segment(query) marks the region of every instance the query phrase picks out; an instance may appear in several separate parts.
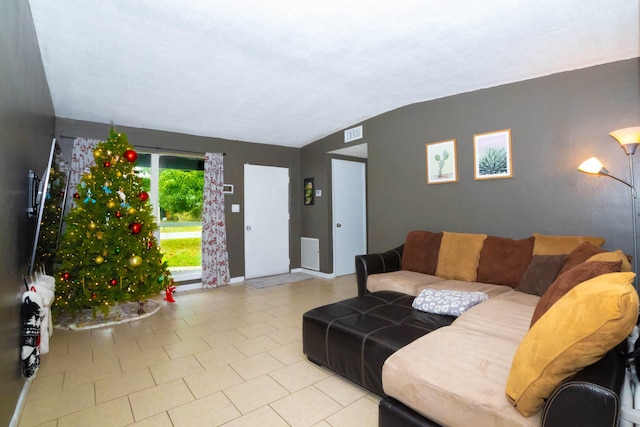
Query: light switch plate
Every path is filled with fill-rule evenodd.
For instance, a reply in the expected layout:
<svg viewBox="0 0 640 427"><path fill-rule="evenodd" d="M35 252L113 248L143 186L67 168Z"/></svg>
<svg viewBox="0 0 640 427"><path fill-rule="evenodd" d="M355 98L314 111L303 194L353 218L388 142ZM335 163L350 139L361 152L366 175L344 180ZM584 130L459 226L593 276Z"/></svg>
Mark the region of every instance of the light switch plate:
<svg viewBox="0 0 640 427"><path fill-rule="evenodd" d="M232 204L231 207L231 212L234 213L239 213L240 211L240 204Z"/></svg>
<svg viewBox="0 0 640 427"><path fill-rule="evenodd" d="M321 197L322 195L322 190L318 189L317 189L315 193L315 197Z"/></svg>

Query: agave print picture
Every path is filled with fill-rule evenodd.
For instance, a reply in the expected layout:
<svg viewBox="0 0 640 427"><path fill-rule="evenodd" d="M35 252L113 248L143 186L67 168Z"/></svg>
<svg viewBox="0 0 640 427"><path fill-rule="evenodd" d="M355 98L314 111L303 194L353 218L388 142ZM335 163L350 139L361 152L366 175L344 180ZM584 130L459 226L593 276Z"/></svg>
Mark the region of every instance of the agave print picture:
<svg viewBox="0 0 640 427"><path fill-rule="evenodd" d="M511 139L511 133L510 129L502 130L479 134L474 134L474 178L478 180L504 178L509 178L513 177L512 170Z"/></svg>
<svg viewBox="0 0 640 427"><path fill-rule="evenodd" d="M456 139L443 141L426 144L426 159L427 183L432 184L439 183L458 182L457 170Z"/></svg>

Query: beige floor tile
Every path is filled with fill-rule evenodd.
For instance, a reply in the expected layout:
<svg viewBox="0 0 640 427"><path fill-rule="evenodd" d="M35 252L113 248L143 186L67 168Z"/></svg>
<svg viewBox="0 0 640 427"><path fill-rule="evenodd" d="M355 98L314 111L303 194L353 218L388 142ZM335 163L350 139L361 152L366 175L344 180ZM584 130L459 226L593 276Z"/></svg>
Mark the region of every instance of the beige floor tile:
<svg viewBox="0 0 640 427"><path fill-rule="evenodd" d="M326 420L332 427L378 427L378 418L377 414L378 406L373 402L366 398L361 398L361 399L341 410L335 414L328 417Z"/></svg>
<svg viewBox="0 0 640 427"><path fill-rule="evenodd" d="M241 342L235 343L234 346L239 350L246 356L251 356L277 348L279 344L266 336L259 336Z"/></svg>
<svg viewBox="0 0 640 427"><path fill-rule="evenodd" d="M278 347L267 352L277 359L285 365L290 365L295 363L301 360L305 360L307 359L302 350L302 341L298 341L290 344Z"/></svg>
<svg viewBox="0 0 640 427"><path fill-rule="evenodd" d="M209 335L215 332L207 323L203 323L205 324L201 324L187 328L179 329L173 332L178 335L181 340L184 341L190 340L204 336ZM189 320L185 319L187 322Z"/></svg>
<svg viewBox="0 0 640 427"><path fill-rule="evenodd" d="M98 404L145 389L154 387L156 384L148 368L144 368L134 371L125 373L97 381L95 383L96 403Z"/></svg>
<svg viewBox="0 0 640 427"><path fill-rule="evenodd" d="M189 325L182 319L166 319L160 316L155 316L161 320L149 324L150 328L157 334L184 328L189 327Z"/></svg>
<svg viewBox="0 0 640 427"><path fill-rule="evenodd" d="M41 358L41 364L39 369L37 375L47 375L64 372L65 370L72 369L77 366L81 366L86 364L93 363L92 349L87 347L83 350L76 353L64 356L60 356L49 353Z"/></svg>
<svg viewBox="0 0 640 427"><path fill-rule="evenodd" d="M204 369L194 356L188 356L178 359L172 360L155 365L154 365L149 368L157 385L170 382L175 380L181 378L203 372Z"/></svg>
<svg viewBox="0 0 640 427"><path fill-rule="evenodd" d="M264 427L288 427L289 425L272 409L268 406L261 407L255 411L233 420L223 425L225 427L253 427L257 426Z"/></svg>
<svg viewBox="0 0 640 427"><path fill-rule="evenodd" d="M214 321L209 324L216 332L221 332L233 330L240 327L248 326L248 324L242 320L234 317L228 317L223 319Z"/></svg>
<svg viewBox="0 0 640 427"><path fill-rule="evenodd" d="M62 372L49 375L41 375L39 371L31 382L29 389L28 398L31 399L37 399L62 392L63 388L64 373Z"/></svg>
<svg viewBox="0 0 640 427"><path fill-rule="evenodd" d="M246 414L275 401L288 395L288 392L274 380L268 376L264 376L254 379L224 390L225 395L229 398L242 414Z"/></svg>
<svg viewBox="0 0 640 427"><path fill-rule="evenodd" d="M65 372L63 388L65 390L70 388L74 388L82 384L92 383L98 380L120 374L121 370L119 361L117 357L113 355L113 357L94 363L83 364L67 370Z"/></svg>
<svg viewBox="0 0 640 427"><path fill-rule="evenodd" d="M271 404L271 407L293 427L304 426L311 426L342 409L342 406L314 387L312 386L285 397Z"/></svg>
<svg viewBox="0 0 640 427"><path fill-rule="evenodd" d="M167 412L163 412L156 415L147 418L130 425L129 427L174 427L169 417Z"/></svg>
<svg viewBox="0 0 640 427"><path fill-rule="evenodd" d="M230 366L245 380L249 380L283 368L284 365L267 353L260 353L260 354L253 356L231 363Z"/></svg>
<svg viewBox="0 0 640 427"><path fill-rule="evenodd" d="M119 357L121 368L123 373L134 371L143 368L147 368L156 364L165 362L171 360L163 348L154 348L149 350L133 354L125 355Z"/></svg>
<svg viewBox="0 0 640 427"><path fill-rule="evenodd" d="M93 359L93 363L103 362L111 358L129 354L139 353L141 351L137 341L134 339L121 341L111 345L98 347L92 349Z"/></svg>
<svg viewBox="0 0 640 427"><path fill-rule="evenodd" d="M330 375L320 369L315 365L310 362L304 360L292 365L269 373L269 375L290 392L292 393L296 392L325 379Z"/></svg>
<svg viewBox="0 0 640 427"><path fill-rule="evenodd" d="M85 384L78 387L45 397L37 399L28 399L24 407L20 423L20 427L35 426L84 409L91 407L95 404L93 384Z"/></svg>
<svg viewBox="0 0 640 427"><path fill-rule="evenodd" d="M168 412L174 427L201 427L217 426L221 425L240 416L240 413L226 396L221 391L170 410Z"/></svg>
<svg viewBox="0 0 640 427"><path fill-rule="evenodd" d="M128 395L135 420L138 421L187 403L195 399L184 382L181 379Z"/></svg>
<svg viewBox="0 0 640 427"><path fill-rule="evenodd" d="M224 364L210 369L204 372L183 378L191 391L196 398L200 398L217 392L230 387L243 383L244 381L240 375L228 365Z"/></svg>
<svg viewBox="0 0 640 427"><path fill-rule="evenodd" d="M314 384L315 386L343 406L347 406L367 395L370 392L341 377L333 375L330 375L325 379Z"/></svg>
<svg viewBox="0 0 640 427"><path fill-rule="evenodd" d="M83 427L87 426L96 427L117 427L129 425L133 422L133 418L128 398L126 396L103 403L66 416L59 419L58 423L58 427Z"/></svg>
<svg viewBox="0 0 640 427"><path fill-rule="evenodd" d="M153 335L154 333L153 329L149 326L139 327L135 328L131 328L130 324L126 323L124 324L115 326L112 332L112 334L116 343L124 342L137 339L146 335Z"/></svg>
<svg viewBox="0 0 640 427"><path fill-rule="evenodd" d="M180 338L176 335L175 331L168 331L157 334L150 334L141 336L136 338L141 350L144 351L154 348L156 348L171 344L173 344L181 342Z"/></svg>
<svg viewBox="0 0 640 427"><path fill-rule="evenodd" d="M271 325L265 322L257 322L244 327L238 328L236 330L248 338L253 338L275 332L278 330Z"/></svg>
<svg viewBox="0 0 640 427"><path fill-rule="evenodd" d="M267 321L267 323L273 326L278 329L285 329L293 327L300 329L302 328L302 320L300 315L296 313L294 314L289 314L277 317L277 318Z"/></svg>
<svg viewBox="0 0 640 427"><path fill-rule="evenodd" d="M242 352L232 345L225 345L227 346L216 347L207 351L195 354L194 356L206 370L242 359L246 357Z"/></svg>
<svg viewBox="0 0 640 427"><path fill-rule="evenodd" d="M217 332L213 334L201 337L211 348L212 348L235 343L247 340L247 337L234 330L230 330L222 332Z"/></svg>
<svg viewBox="0 0 640 427"><path fill-rule="evenodd" d="M293 327L288 327L290 328L280 330L276 332L267 334L267 336L282 345L290 344L294 342L301 341L302 335L301 328Z"/></svg>
<svg viewBox="0 0 640 427"><path fill-rule="evenodd" d="M179 343L167 345L163 347L171 359L176 359L181 358L185 356L191 355L211 349L211 347L201 338L185 341Z"/></svg>

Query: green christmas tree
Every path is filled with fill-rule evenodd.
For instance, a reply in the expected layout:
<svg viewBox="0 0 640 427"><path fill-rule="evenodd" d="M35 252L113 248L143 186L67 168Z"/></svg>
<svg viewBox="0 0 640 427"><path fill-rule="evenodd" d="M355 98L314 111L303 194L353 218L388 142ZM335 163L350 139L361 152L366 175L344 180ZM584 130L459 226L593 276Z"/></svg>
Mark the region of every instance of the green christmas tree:
<svg viewBox="0 0 640 427"><path fill-rule="evenodd" d="M95 165L83 177L74 195L75 207L70 211L65 220L66 227L56 254L56 298L52 308L56 315L63 312L71 315L87 308L108 313L110 307L119 302L142 301L166 288L172 281L153 233L157 228L148 199L148 193L143 189L142 179L134 170L137 154L124 135L111 128L108 140L97 145L94 150Z"/></svg>

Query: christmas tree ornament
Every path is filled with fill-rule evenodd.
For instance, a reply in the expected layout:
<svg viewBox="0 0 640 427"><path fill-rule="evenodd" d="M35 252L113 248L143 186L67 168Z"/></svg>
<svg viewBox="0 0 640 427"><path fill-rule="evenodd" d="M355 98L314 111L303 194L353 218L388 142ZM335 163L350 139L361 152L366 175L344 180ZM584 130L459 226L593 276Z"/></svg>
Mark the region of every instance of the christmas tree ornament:
<svg viewBox="0 0 640 427"><path fill-rule="evenodd" d="M115 254L119 254L121 252L121 248L120 247L116 247L114 251Z"/></svg>
<svg viewBox="0 0 640 427"><path fill-rule="evenodd" d="M126 150L123 155L126 160L131 163L135 162L137 159L137 153L133 150Z"/></svg>
<svg viewBox="0 0 640 427"><path fill-rule="evenodd" d="M109 168L111 166L111 162L109 161L107 161L103 163L103 165L105 168Z"/></svg>
<svg viewBox="0 0 640 427"><path fill-rule="evenodd" d="M62 273L62 276L63 280L67 281L71 278L71 274L69 272L66 272Z"/></svg>
<svg viewBox="0 0 640 427"><path fill-rule="evenodd" d="M142 226L141 224L137 222L132 222L129 227L132 234L136 235L140 233L142 230Z"/></svg>
<svg viewBox="0 0 640 427"><path fill-rule="evenodd" d="M129 260L130 267L131 266L135 268L135 267L139 267L142 263L142 261L143 261L141 257L137 255L133 255Z"/></svg>
<svg viewBox="0 0 640 427"><path fill-rule="evenodd" d="M147 201L149 199L149 195L148 193L143 191L139 195L140 200L143 201Z"/></svg>
<svg viewBox="0 0 640 427"><path fill-rule="evenodd" d="M131 215L136 213L136 209L132 207L130 207L127 209L127 213Z"/></svg>
<svg viewBox="0 0 640 427"><path fill-rule="evenodd" d="M80 194L77 192L75 192L73 196L75 198L73 199L78 199L80 198Z"/></svg>
<svg viewBox="0 0 640 427"><path fill-rule="evenodd" d="M100 231L96 232L95 235L96 239L101 240L104 238L104 232Z"/></svg>
<svg viewBox="0 0 640 427"><path fill-rule="evenodd" d="M117 205L115 201L111 200L109 200L106 205L108 209L114 209Z"/></svg>
<svg viewBox="0 0 640 427"><path fill-rule="evenodd" d="M94 258L95 263L99 265L103 263L106 260L100 255L99 255Z"/></svg>
<svg viewBox="0 0 640 427"><path fill-rule="evenodd" d="M119 178L123 176L123 175L121 171L117 171L116 174L117 177Z"/></svg>
<svg viewBox="0 0 640 427"><path fill-rule="evenodd" d="M109 286L116 286L118 284L118 280L114 278L112 279L111 279L109 284L111 285Z"/></svg>
<svg viewBox="0 0 640 427"><path fill-rule="evenodd" d="M105 258L108 254L108 251L109 250L105 249L102 251L102 254Z"/></svg>
<svg viewBox="0 0 640 427"><path fill-rule="evenodd" d="M106 195L107 194L111 194L112 192L109 187L110 182L109 184L107 181L102 187L102 188Z"/></svg>
<svg viewBox="0 0 640 427"><path fill-rule="evenodd" d="M98 227L97 226L94 222L90 222L88 226L88 227L90 230L94 230Z"/></svg>
<svg viewBox="0 0 640 427"><path fill-rule="evenodd" d="M122 217L122 213L120 211L116 211L115 214L116 218L120 218Z"/></svg>
<svg viewBox="0 0 640 427"><path fill-rule="evenodd" d="M95 149L93 153L94 153L94 158L98 158L102 155L102 151L99 149Z"/></svg>

